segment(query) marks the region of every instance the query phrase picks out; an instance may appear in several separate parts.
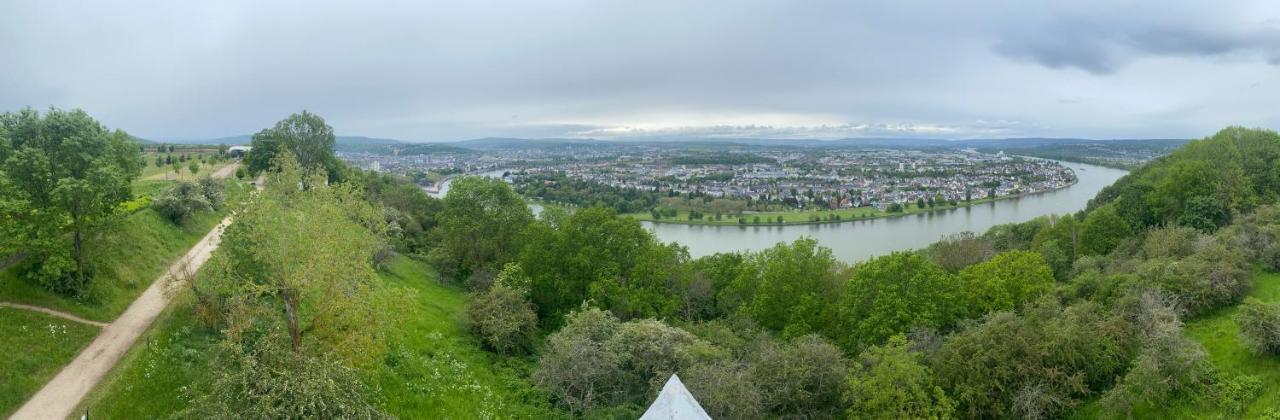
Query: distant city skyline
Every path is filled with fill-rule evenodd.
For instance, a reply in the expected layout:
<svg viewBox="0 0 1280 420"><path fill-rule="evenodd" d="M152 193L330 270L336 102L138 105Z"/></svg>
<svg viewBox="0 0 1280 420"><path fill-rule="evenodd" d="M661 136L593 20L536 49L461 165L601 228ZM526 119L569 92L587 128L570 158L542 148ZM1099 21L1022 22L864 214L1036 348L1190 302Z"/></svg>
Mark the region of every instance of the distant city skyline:
<svg viewBox="0 0 1280 420"><path fill-rule="evenodd" d="M386 1L318 5L306 2L6 2L0 5L0 36L7 64L0 66L0 112L29 107L82 108L109 126L152 139L207 139L255 132L305 108L325 117L339 134L417 141L452 141L487 137L628 139L689 138L833 139L866 137L971 138L1049 137L1070 138L1199 138L1228 125L1280 128L1280 3L1261 1L1210 3L1188 1L976 2L777 1L693 2L661 1L623 3L578 1L417 3Z"/></svg>

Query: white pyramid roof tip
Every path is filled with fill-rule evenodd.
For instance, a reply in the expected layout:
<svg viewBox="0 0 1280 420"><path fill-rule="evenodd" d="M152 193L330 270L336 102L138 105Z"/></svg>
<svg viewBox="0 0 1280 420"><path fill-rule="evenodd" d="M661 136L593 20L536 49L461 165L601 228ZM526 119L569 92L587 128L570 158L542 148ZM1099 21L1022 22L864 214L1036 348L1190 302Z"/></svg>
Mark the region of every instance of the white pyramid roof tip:
<svg viewBox="0 0 1280 420"><path fill-rule="evenodd" d="M700 405L680 380L674 373L665 384L656 399L640 418L640 420L711 420L711 418Z"/></svg>

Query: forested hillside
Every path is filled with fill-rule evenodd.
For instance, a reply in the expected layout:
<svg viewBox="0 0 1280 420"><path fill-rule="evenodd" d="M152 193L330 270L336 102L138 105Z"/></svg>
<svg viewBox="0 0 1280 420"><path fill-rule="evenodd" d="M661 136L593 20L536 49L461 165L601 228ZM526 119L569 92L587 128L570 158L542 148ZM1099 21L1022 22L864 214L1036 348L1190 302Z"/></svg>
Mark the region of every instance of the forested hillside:
<svg viewBox="0 0 1280 420"><path fill-rule="evenodd" d="M169 344L138 350L91 405L127 416L199 415L461 417L479 416L637 418L670 374L677 373L709 414L717 418L987 418L1260 417L1277 415L1280 296L1274 292L1280 267L1280 225L1275 164L1280 139L1275 132L1230 128L1149 164L1102 193L1086 211L949 237L923 250L895 253L849 266L808 238L755 253L721 254L694 259L678 244L662 244L637 221L604 208L547 209L536 218L507 183L489 178L458 178L443 201L430 198L404 180L326 165L323 155L302 166L289 150L308 150L308 134L262 149L269 188L243 207L218 256L152 339ZM164 388L144 395L134 391L155 369L172 370ZM310 115L261 133L264 140L280 129L324 123ZM326 127L311 127L298 133L332 133Z"/></svg>

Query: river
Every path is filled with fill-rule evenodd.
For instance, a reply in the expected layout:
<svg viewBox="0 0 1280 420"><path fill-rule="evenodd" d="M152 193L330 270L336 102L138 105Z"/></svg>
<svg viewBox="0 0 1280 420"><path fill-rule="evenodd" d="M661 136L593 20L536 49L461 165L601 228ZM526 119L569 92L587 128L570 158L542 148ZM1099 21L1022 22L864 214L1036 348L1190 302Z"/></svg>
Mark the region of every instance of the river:
<svg viewBox="0 0 1280 420"><path fill-rule="evenodd" d="M1065 214L1080 210L1102 189L1125 175L1127 171L1079 163L1059 162L1075 170L1078 182L1069 187L1049 192L1001 200L970 206L904 216L829 224L777 226L737 226L695 225L643 222L663 242L677 242L688 247L691 256L698 257L720 252L761 250L782 242L790 242L803 237L813 237L822 246L830 248L837 259L852 263L897 251L923 248L945 236L966 231L981 233L996 225L1025 221L1048 214ZM447 193L449 185L448 181L442 186L440 194ZM494 171L484 175L500 176L502 171Z"/></svg>

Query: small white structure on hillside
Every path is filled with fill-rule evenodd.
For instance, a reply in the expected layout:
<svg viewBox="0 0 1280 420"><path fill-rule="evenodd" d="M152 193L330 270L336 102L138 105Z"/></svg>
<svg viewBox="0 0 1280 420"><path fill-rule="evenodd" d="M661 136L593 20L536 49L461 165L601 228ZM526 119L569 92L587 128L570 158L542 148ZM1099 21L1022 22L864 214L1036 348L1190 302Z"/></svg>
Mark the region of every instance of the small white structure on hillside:
<svg viewBox="0 0 1280 420"><path fill-rule="evenodd" d="M708 420L712 419L708 415L679 379L674 373L665 384L656 399L640 418L640 420Z"/></svg>

